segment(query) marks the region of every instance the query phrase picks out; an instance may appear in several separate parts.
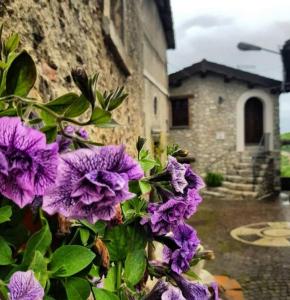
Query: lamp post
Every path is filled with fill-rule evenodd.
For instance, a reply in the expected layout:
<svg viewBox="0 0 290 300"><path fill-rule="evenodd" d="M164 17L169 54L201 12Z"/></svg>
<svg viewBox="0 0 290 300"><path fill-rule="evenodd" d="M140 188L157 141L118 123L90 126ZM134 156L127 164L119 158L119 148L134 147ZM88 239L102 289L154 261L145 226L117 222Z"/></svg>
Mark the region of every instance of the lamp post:
<svg viewBox="0 0 290 300"><path fill-rule="evenodd" d="M259 46L244 42L239 42L237 46L239 50L246 51L265 51L271 53L280 55L281 54L280 52L265 48Z"/></svg>
<svg viewBox="0 0 290 300"><path fill-rule="evenodd" d="M239 50L246 51L263 51L278 55L280 55L282 60L283 68L283 79L282 86L281 88L282 92L290 92L290 40L289 40L284 43L284 44L282 48L279 52L259 46L244 42L240 42L236 45Z"/></svg>

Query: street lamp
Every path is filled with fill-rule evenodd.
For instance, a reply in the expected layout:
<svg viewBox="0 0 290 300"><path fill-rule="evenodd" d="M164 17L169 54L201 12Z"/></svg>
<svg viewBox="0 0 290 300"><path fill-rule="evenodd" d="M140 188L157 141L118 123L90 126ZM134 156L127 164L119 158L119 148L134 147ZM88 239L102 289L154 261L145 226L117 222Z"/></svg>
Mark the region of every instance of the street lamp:
<svg viewBox="0 0 290 300"><path fill-rule="evenodd" d="M237 44L237 46L239 50L246 51L264 51L269 52L271 53L280 55L280 52L265 48L255 45L249 43L241 42Z"/></svg>
<svg viewBox="0 0 290 300"><path fill-rule="evenodd" d="M280 55L282 59L283 69L283 73L282 92L290 92L290 40L286 41L282 48L279 52L248 43L244 42L241 42L237 44L237 48L240 50L245 51L265 51L273 54Z"/></svg>

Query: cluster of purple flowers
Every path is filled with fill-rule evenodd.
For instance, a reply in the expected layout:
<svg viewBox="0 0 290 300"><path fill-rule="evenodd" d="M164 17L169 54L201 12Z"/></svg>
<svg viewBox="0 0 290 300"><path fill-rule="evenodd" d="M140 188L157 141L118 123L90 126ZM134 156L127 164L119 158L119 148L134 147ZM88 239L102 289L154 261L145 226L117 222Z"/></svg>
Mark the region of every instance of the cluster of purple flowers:
<svg viewBox="0 0 290 300"><path fill-rule="evenodd" d="M187 271L190 267L190 263L195 253L200 242L198 238L195 230L188 225L184 224L176 227L173 233L173 238L178 248L172 251L169 247L164 247L163 253L164 257L164 261L168 263L171 267L171 270L178 274Z"/></svg>
<svg viewBox="0 0 290 300"><path fill-rule="evenodd" d="M163 203L150 203L148 206L148 210L149 216L144 218L141 222L142 224L149 223L152 231L155 234L162 235L167 233L171 230L173 230L180 224L184 223L184 220L190 218L196 211L197 207L202 200L201 196L199 194L199 190L205 186L201 178L193 172L189 164L180 164L174 157L168 156L168 164L166 170L170 177L170 181L173 189L173 193L168 193L168 195L163 198Z"/></svg>
<svg viewBox="0 0 290 300"><path fill-rule="evenodd" d="M141 220L141 224L149 223L153 235L165 235L172 230L173 234L173 239L179 248L173 251L166 247L164 248L165 259L170 265L172 270L179 274L189 269L189 263L193 257L199 244L199 241L196 234L196 231L189 226L184 224L184 221L192 216L196 211L198 206L202 200L198 190L205 186L201 178L193 172L189 164L182 164L177 161L175 157L169 156L166 171L170 176L170 181L173 192L163 195L163 202L159 203L148 203L148 215Z"/></svg>
<svg viewBox="0 0 290 300"><path fill-rule="evenodd" d="M50 214L59 213L69 218L75 218L86 219L91 222L99 220L110 220L116 215L115 206L121 202L131 198L135 195L129 192L128 181L142 178L144 174L138 163L125 152L123 146L110 146L85 149L59 154L59 148L58 143L46 144L46 136L38 130L24 126L19 118L2 117L0 121L0 193L13 201L21 208L33 202L35 198L43 197L43 209ZM85 138L89 137L83 129L77 129L72 126L66 126L66 133L71 135L77 134Z"/></svg>

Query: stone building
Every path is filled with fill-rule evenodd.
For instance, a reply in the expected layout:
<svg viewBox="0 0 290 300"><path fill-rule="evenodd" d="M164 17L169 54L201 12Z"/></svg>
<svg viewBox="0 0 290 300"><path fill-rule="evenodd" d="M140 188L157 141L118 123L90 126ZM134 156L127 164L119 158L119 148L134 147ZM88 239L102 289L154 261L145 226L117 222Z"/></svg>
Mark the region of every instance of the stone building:
<svg viewBox="0 0 290 300"><path fill-rule="evenodd" d="M207 192L208 195L221 197L250 198L259 198L267 196L279 187L279 157L280 151L279 136L279 97L281 82L233 68L204 60L169 76L171 108L170 129L170 140L189 150L190 154L195 160L194 165L197 171L204 175L209 172L218 172L223 174L225 180L222 187Z"/></svg>
<svg viewBox="0 0 290 300"><path fill-rule="evenodd" d="M171 16L170 11L169 1L150 1L142 0L142 7L144 38L143 42L144 80L145 95L143 104L145 121L145 136L150 142L152 152L162 151L166 148L168 132L168 119L169 115L168 106L168 77L167 68L166 49L173 49L175 46L172 19L167 17ZM159 19L158 15L162 16Z"/></svg>
<svg viewBox="0 0 290 300"><path fill-rule="evenodd" d="M145 116L153 111L156 103L158 113L168 94L168 83L166 65L166 50L174 47L174 37L170 4L170 0L72 0L63 1L55 0L5 0L0 2L0 13L1 19L5 24L5 35L13 31L21 34L21 44L32 55L36 62L38 71L38 78L35 92L43 101L47 101L67 92L75 89L69 72L73 67L84 66L89 74L100 73L99 88L110 90L123 85L129 96L125 103L114 114L114 118L122 125L114 129L90 129L93 140L106 143L124 143L132 153L138 135L145 135L151 138L151 132L157 132L157 143L167 130L158 119L157 115L149 119Z"/></svg>

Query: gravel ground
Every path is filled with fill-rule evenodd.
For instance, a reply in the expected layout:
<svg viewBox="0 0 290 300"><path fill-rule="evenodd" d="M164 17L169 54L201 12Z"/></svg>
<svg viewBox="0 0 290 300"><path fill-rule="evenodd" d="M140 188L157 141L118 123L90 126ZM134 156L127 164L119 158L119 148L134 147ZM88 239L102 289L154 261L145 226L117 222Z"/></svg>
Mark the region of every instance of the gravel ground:
<svg viewBox="0 0 290 300"><path fill-rule="evenodd" d="M275 299L279 300L290 299L290 247L265 247L249 245L235 240L230 236L230 231L235 228L244 225L255 223L271 221L290 221L290 206L283 206L278 200L266 201L241 201L205 200L200 206L198 211L192 218L189 223L195 227L205 248L214 250L216 259L206 264L206 269L216 275L226 275L237 279L243 288L244 295L246 300L270 300Z"/></svg>

